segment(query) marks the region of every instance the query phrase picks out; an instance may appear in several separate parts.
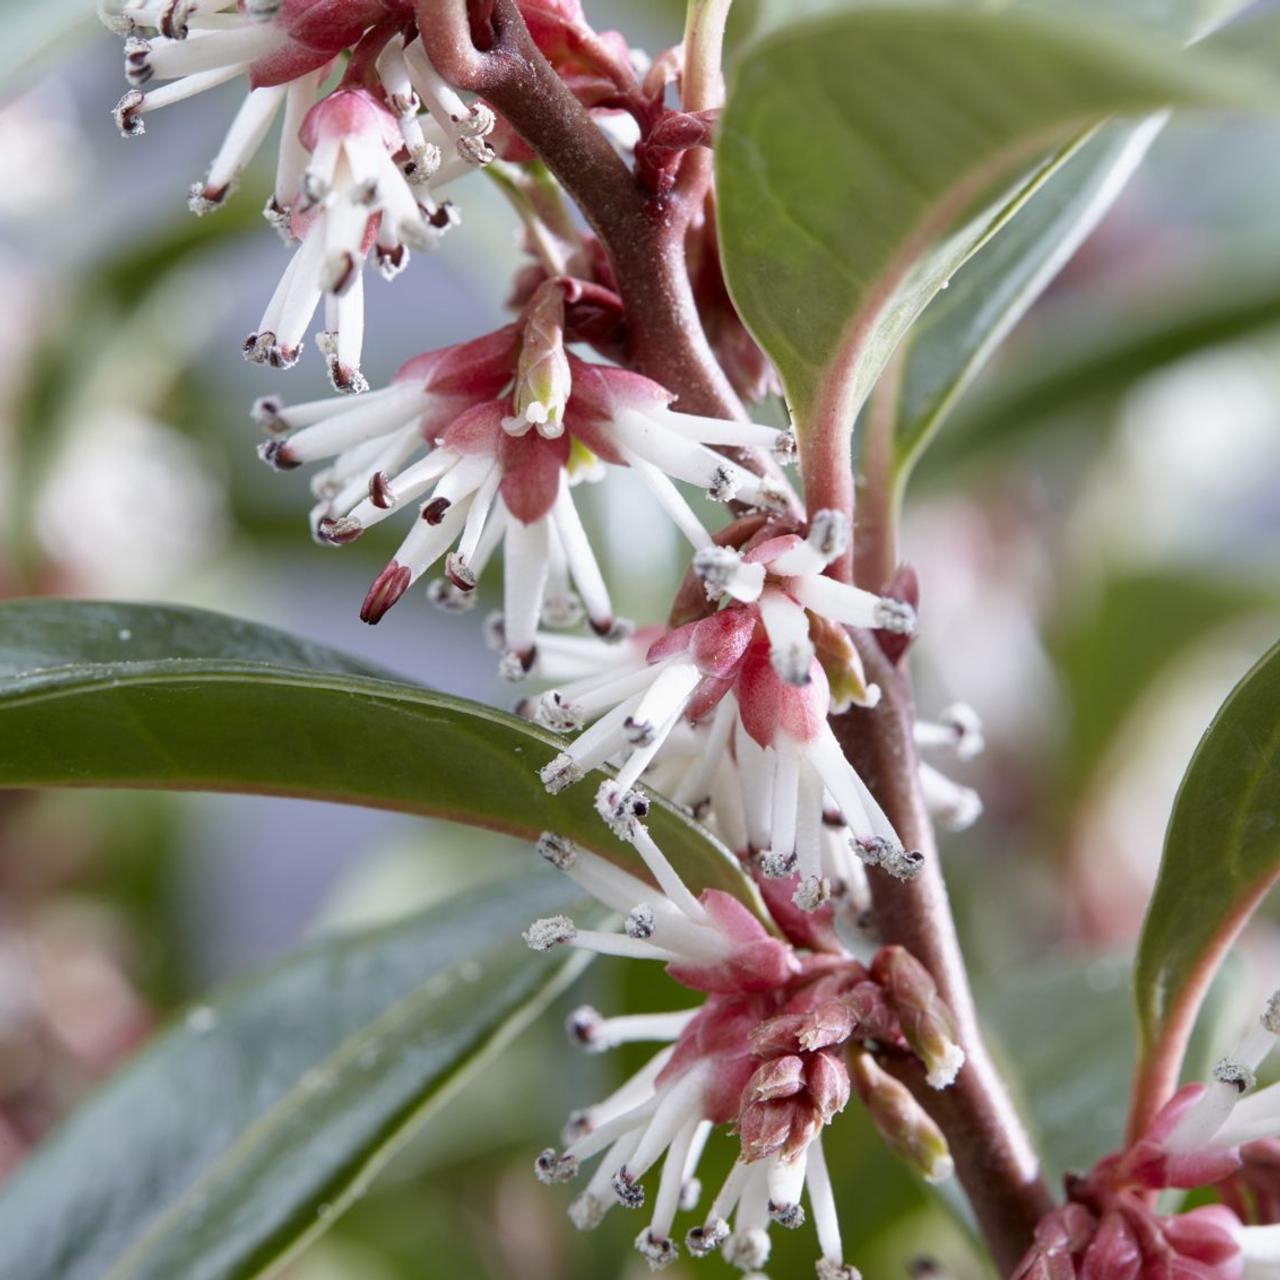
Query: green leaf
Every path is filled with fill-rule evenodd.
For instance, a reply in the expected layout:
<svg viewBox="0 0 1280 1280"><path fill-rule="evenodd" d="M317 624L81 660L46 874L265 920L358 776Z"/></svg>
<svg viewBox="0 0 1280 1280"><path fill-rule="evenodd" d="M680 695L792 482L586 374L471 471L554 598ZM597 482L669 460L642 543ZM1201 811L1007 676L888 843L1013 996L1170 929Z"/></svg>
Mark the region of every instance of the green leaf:
<svg viewBox="0 0 1280 1280"><path fill-rule="evenodd" d="M790 27L748 50L740 63L724 114L717 151L722 246L730 289L744 320L779 368L802 429L817 405L851 422L905 332L930 300L1069 154L1084 130L1112 115L1148 115L1169 105L1241 106L1275 101L1274 91L1233 65L1229 70L1148 39L1126 38L1098 27L1072 27L1022 12L996 14L926 3L896 8L860 7L842 15Z"/></svg>
<svg viewBox="0 0 1280 1280"><path fill-rule="evenodd" d="M1093 136L1052 175L999 234L958 271L947 289L933 300L903 341L893 430L895 479L900 488L955 402L994 351L1104 215L1145 154L1162 121L1156 118L1137 125L1110 125Z"/></svg>
<svg viewBox="0 0 1280 1280"><path fill-rule="evenodd" d="M230 1280L256 1276L318 1235L359 1195L399 1142L473 1070L538 1014L582 965L531 956L518 932L534 916L566 910L575 890L552 875L509 879L387 926L317 942L278 965L198 1005L82 1107L0 1193L0 1275L31 1280Z"/></svg>
<svg viewBox="0 0 1280 1280"><path fill-rule="evenodd" d="M1244 924L1280 874L1280 648L1270 650L1231 692L1198 745L1178 792L1168 828L1158 880L1144 922L1134 969L1143 1058L1148 1063L1182 1041L1217 967Z"/></svg>
<svg viewBox="0 0 1280 1280"><path fill-rule="evenodd" d="M329 800L440 817L534 839L551 829L645 874L634 851L614 838L594 809L594 786L589 778L556 798L546 794L537 772L563 745L556 736L506 713L408 684L340 654L272 629L198 610L131 604L33 601L0 605L0 787L107 786L269 793ZM694 891L716 886L755 906L754 892L729 853L675 807L655 796L649 820L653 835Z"/></svg>

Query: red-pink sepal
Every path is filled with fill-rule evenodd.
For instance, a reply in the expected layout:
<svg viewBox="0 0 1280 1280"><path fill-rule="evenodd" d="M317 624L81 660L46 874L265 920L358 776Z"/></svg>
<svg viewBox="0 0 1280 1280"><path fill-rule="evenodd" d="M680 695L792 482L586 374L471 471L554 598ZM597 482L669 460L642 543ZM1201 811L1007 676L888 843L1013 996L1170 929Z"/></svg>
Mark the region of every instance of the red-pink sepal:
<svg viewBox="0 0 1280 1280"><path fill-rule="evenodd" d="M658 1088L677 1078L699 1062L711 1062L713 1067L702 1101L704 1116L717 1124L736 1119L740 1109L743 1092L759 1064L750 1051L749 1033L767 1006L767 998L759 995L718 995L712 994L680 1036L671 1059L655 1080Z"/></svg>
<svg viewBox="0 0 1280 1280"><path fill-rule="evenodd" d="M1153 1189L1174 1188L1190 1189L1220 1181L1236 1172L1241 1164L1238 1148L1218 1148L1208 1147L1182 1152L1171 1152L1165 1142L1189 1110L1197 1104L1206 1091L1206 1085L1197 1082L1183 1086L1162 1108L1144 1135L1120 1157L1116 1170L1116 1177Z"/></svg>
<svg viewBox="0 0 1280 1280"><path fill-rule="evenodd" d="M767 1060L758 1067L749 1080L744 1093L744 1100L751 1102L769 1101L794 1096L806 1088L805 1060L797 1054L785 1054Z"/></svg>
<svg viewBox="0 0 1280 1280"><path fill-rule="evenodd" d="M1035 1229L1033 1243L1012 1274L1010 1280L1077 1280L1076 1261L1091 1242L1097 1230L1097 1221L1087 1208L1077 1203L1070 1203L1053 1210L1040 1220Z"/></svg>
<svg viewBox="0 0 1280 1280"><path fill-rule="evenodd" d="M754 878L771 916L785 935L794 945L815 951L837 953L844 947L835 930L835 909L829 902L812 911L804 911L794 903L794 896L801 879L798 873L787 878L772 878L760 874ZM690 703L690 719L695 718Z"/></svg>
<svg viewBox="0 0 1280 1280"><path fill-rule="evenodd" d="M271 22L289 36L289 43L254 62L250 70L250 83L255 88L279 85L322 67L345 49L355 45L367 29L386 15L389 6L381 0L285 0Z"/></svg>
<svg viewBox="0 0 1280 1280"><path fill-rule="evenodd" d="M1114 1210L1105 1214L1092 1241L1086 1250L1079 1272L1079 1280L1139 1280L1143 1270L1144 1258L1140 1244L1124 1214Z"/></svg>
<svg viewBox="0 0 1280 1280"><path fill-rule="evenodd" d="M761 747L774 747L779 733L801 744L813 741L823 729L830 706L830 695L826 674L815 658L810 664L810 683L801 687L784 681L773 666L767 641L761 640L750 647L742 661L736 687L743 727Z"/></svg>
<svg viewBox="0 0 1280 1280"><path fill-rule="evenodd" d="M517 350L518 334L515 326L505 326L479 338L422 353L405 362L390 380L395 384L416 383L433 398L433 403L420 422L424 439L434 441L466 408L485 401L495 401L511 381Z"/></svg>
<svg viewBox="0 0 1280 1280"><path fill-rule="evenodd" d="M820 1051L809 1055L805 1069L805 1081L809 1095L823 1123L829 1123L833 1117L844 1109L850 1099L852 1087L849 1070L841 1054L830 1051Z"/></svg>
<svg viewBox="0 0 1280 1280"><path fill-rule="evenodd" d="M563 471L569 457L571 439L566 433L548 440L533 430L522 436L512 436L504 431L499 442L498 456L503 472L500 493L509 513L524 524L531 524L547 515L558 496Z"/></svg>
<svg viewBox="0 0 1280 1280"><path fill-rule="evenodd" d="M720 993L761 992L771 990L786 983L799 970L799 963L789 945L769 935L755 915L733 896L718 890L708 889L699 897L712 925L728 945L728 955L715 963L672 962L667 967L667 972L677 981L696 990Z"/></svg>
<svg viewBox="0 0 1280 1280"><path fill-rule="evenodd" d="M1165 1219L1162 1226L1165 1237L1184 1263L1194 1263L1208 1269L1201 1274L1217 1280L1237 1280L1243 1271L1244 1261L1239 1243L1240 1220L1224 1205L1205 1205Z"/></svg>
<svg viewBox="0 0 1280 1280"><path fill-rule="evenodd" d="M646 661L652 664L688 652L704 674L722 679L732 679L749 647L757 624L756 611L749 607L730 607L699 621L687 623L670 631L652 644L646 655Z"/></svg>
<svg viewBox="0 0 1280 1280"><path fill-rule="evenodd" d="M785 553L802 544L805 540L796 534L783 534L771 537L750 547L743 555L743 560L748 563L763 563L767 565Z"/></svg>
<svg viewBox="0 0 1280 1280"><path fill-rule="evenodd" d="M308 150L314 150L321 140L364 134L372 135L392 154L403 145L396 118L367 88L355 86L338 88L317 102L306 115L299 131L299 139Z"/></svg>
<svg viewBox="0 0 1280 1280"><path fill-rule="evenodd" d="M618 368L583 361L570 354L569 361L574 391L566 407L564 419L566 425L589 449L607 462L617 465L626 465L606 428L626 410L642 413L668 409L675 397L659 384L639 374Z"/></svg>

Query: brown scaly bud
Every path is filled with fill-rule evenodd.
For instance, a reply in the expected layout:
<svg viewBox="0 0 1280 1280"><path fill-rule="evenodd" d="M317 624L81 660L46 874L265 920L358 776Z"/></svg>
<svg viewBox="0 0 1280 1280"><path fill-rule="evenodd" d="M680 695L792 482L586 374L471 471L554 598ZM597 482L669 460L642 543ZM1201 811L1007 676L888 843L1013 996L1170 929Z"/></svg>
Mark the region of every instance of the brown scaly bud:
<svg viewBox="0 0 1280 1280"><path fill-rule="evenodd" d="M766 1101L748 1101L739 1115L738 1126L743 1162L750 1163L764 1159L783 1149L788 1143L802 1105L794 1098Z"/></svg>
<svg viewBox="0 0 1280 1280"><path fill-rule="evenodd" d="M799 1030L798 1039L801 1048L807 1051L814 1051L843 1043L851 1037L857 1025L856 1013L844 999L835 999L824 1003L805 1016L805 1025Z"/></svg>
<svg viewBox="0 0 1280 1280"><path fill-rule="evenodd" d="M532 426L543 438L552 439L564 434L563 414L571 391L572 378L564 343L565 307L564 291L559 281L548 281L535 291L526 311L514 390L515 416L503 419L503 429L513 436L525 435Z"/></svg>
<svg viewBox="0 0 1280 1280"><path fill-rule="evenodd" d="M851 1094L850 1074L842 1055L829 1051L812 1054L805 1067L805 1082L810 1097L823 1123L827 1123L847 1105Z"/></svg>
<svg viewBox="0 0 1280 1280"><path fill-rule="evenodd" d="M905 1086L882 1069L868 1053L855 1053L850 1061L850 1078L860 1100L885 1142L899 1155L919 1171L931 1183L940 1183L953 1175L954 1166L945 1137Z"/></svg>
<svg viewBox="0 0 1280 1280"><path fill-rule="evenodd" d="M743 1095L755 1102L762 1102L789 1097L801 1092L806 1086L805 1061L793 1053L767 1060L758 1068L747 1085Z"/></svg>
<svg viewBox="0 0 1280 1280"><path fill-rule="evenodd" d="M924 1064L928 1083L935 1089L945 1088L953 1082L966 1058L959 1044L954 1016L939 994L932 978L922 964L900 945L881 948L871 965L872 976L882 987L889 1007L897 1017L904 1038Z"/></svg>

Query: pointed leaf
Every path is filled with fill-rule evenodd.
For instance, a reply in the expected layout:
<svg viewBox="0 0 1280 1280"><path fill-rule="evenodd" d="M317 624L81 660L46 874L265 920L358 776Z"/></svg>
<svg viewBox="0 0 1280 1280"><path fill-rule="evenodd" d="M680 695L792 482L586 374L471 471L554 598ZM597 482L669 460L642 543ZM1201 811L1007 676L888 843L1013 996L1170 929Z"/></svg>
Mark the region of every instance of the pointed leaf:
<svg viewBox="0 0 1280 1280"><path fill-rule="evenodd" d="M397 680L358 661L275 630L203 611L159 606L33 600L0 606L0 787L107 786L270 793L330 800L435 816L532 838L551 829L645 873L633 850L615 839L595 811L590 778L555 798L546 793L537 772L562 746L554 734L503 712ZM754 893L732 857L710 835L667 802L655 797L650 818L651 832L692 888L720 887L754 905Z"/></svg>
<svg viewBox="0 0 1280 1280"><path fill-rule="evenodd" d="M1158 880L1145 919L1134 971L1141 1040L1141 1079L1158 1079L1161 1088L1176 1082L1177 1067L1190 1027L1218 964L1258 904L1280 876L1280 648L1270 650L1233 690L1202 738L1178 791L1168 829ZM1148 1108L1164 1099L1145 1098Z"/></svg>
<svg viewBox="0 0 1280 1280"><path fill-rule="evenodd" d="M778 366L802 429L817 405L851 422L907 328L963 263L995 233L1065 158L1085 129L1112 115L1146 115L1172 104L1235 106L1275 100L1274 90L1236 69L1175 51L1173 46L1117 35L1099 25L1072 27L1039 14L983 12L933 3L895 8L869 7L791 27L755 45L741 61L722 121L717 153L722 244L730 288L747 324Z"/></svg>
<svg viewBox="0 0 1280 1280"><path fill-rule="evenodd" d="M0 1276L40 1280L246 1280L298 1249L328 1227L361 1191L400 1141L472 1071L530 1021L582 966L530 955L518 932L534 916L569 909L574 889L549 874L510 879L387 926L323 940L193 1009L88 1101L0 1192Z"/></svg>

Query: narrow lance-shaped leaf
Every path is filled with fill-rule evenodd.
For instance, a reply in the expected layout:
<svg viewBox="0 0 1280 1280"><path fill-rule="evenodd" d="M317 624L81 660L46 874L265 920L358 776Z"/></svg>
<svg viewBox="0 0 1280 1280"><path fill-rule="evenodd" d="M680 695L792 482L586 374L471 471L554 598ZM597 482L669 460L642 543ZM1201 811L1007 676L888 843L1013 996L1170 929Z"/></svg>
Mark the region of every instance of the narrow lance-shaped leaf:
<svg viewBox="0 0 1280 1280"><path fill-rule="evenodd" d="M557 737L517 717L394 679L353 659L272 629L196 609L35 600L0 606L0 787L107 786L270 793L330 800L435 816L533 838L550 829L643 872L634 851L614 838L595 810L590 781L553 798L546 793L537 772L560 747ZM716 886L755 905L754 891L724 848L676 808L655 796L649 821L653 835L694 891Z"/></svg>
<svg viewBox="0 0 1280 1280"><path fill-rule="evenodd" d="M551 874L506 880L388 926L324 940L194 1008L86 1103L0 1192L0 1275L18 1280L248 1280L300 1248L335 1221L409 1132L471 1072L533 1018L582 965L532 959L518 932L533 915L569 909L573 889Z"/></svg>
<svg viewBox="0 0 1280 1280"><path fill-rule="evenodd" d="M962 264L1002 226L1066 156L1083 130L1111 115L1147 115L1173 104L1230 107L1274 103L1275 91L1250 75L1159 42L1118 35L1098 25L1075 27L1037 14L984 12L933 4L896 8L867 7L790 28L753 47L741 60L724 115L718 149L721 237L731 292L749 327L778 366L802 432L820 400L826 413L850 423L906 330Z"/></svg>
<svg viewBox="0 0 1280 1280"><path fill-rule="evenodd" d="M1270 650L1233 690L1202 738L1179 789L1168 828L1158 880L1144 923L1134 970L1141 1041L1137 1081L1138 1127L1174 1084L1191 1025L1218 964L1258 904L1280 876L1280 648Z"/></svg>

